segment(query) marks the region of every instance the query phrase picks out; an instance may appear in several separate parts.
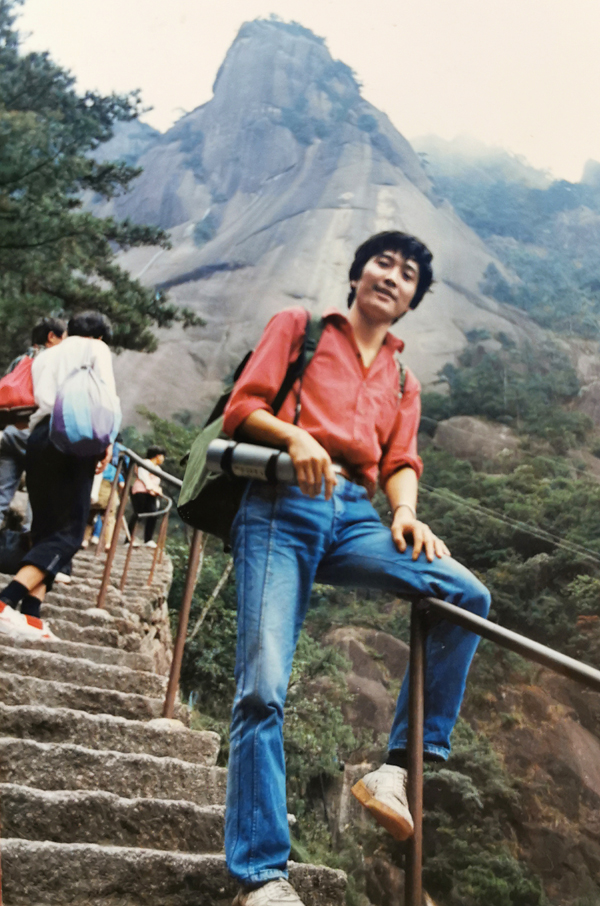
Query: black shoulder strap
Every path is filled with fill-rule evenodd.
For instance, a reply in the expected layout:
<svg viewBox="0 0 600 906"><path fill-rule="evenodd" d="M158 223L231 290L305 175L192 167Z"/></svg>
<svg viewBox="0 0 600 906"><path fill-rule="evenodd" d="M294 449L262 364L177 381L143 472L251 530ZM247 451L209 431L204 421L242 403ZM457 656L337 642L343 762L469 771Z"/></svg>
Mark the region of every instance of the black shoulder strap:
<svg viewBox="0 0 600 906"><path fill-rule="evenodd" d="M315 352L324 328L324 322L322 318L312 316L307 310L307 318L304 337L300 353L297 359L289 365L281 386L273 402L273 410L275 414L279 411L286 397L296 380L303 375ZM230 396L235 383L241 375L253 351L249 351L237 367L234 373L226 379L222 393L205 423L204 428L222 415Z"/></svg>
<svg viewBox="0 0 600 906"><path fill-rule="evenodd" d="M307 318L303 343L300 353L297 359L289 365L281 386L272 404L273 412L277 414L296 380L301 378L313 357L316 350L325 325L322 318L313 316L307 310Z"/></svg>
<svg viewBox="0 0 600 906"><path fill-rule="evenodd" d="M252 354L252 350L250 350L238 365L233 373L226 377L223 384L223 390L214 407L204 424L205 427L212 423L222 415L232 392L233 387L235 383L241 375Z"/></svg>

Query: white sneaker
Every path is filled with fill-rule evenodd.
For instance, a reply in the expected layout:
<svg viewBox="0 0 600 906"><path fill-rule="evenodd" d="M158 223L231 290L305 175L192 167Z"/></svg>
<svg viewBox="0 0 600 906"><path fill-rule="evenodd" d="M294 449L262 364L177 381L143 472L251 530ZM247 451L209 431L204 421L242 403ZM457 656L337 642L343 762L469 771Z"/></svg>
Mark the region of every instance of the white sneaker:
<svg viewBox="0 0 600 906"><path fill-rule="evenodd" d="M55 581L62 584L71 584L72 580L71 576L67 574L62 572L58 572L55 577Z"/></svg>
<svg viewBox="0 0 600 906"><path fill-rule="evenodd" d="M277 879L267 883L259 888L251 891L245 892L241 889L234 900L232 906L304 906L298 895L287 881L283 879Z"/></svg>
<svg viewBox="0 0 600 906"><path fill-rule="evenodd" d="M391 833L396 840L403 841L414 834L414 823L409 809L406 790L407 782L407 770L393 765L384 764L376 771L369 773L352 788L351 792L384 828Z"/></svg>
<svg viewBox="0 0 600 906"><path fill-rule="evenodd" d="M50 641L59 639L50 629L47 623L36 617L29 615L18 613L16 615L19 619L16 636L21 639Z"/></svg>
<svg viewBox="0 0 600 906"><path fill-rule="evenodd" d="M15 638L22 621L21 618L23 616L7 603L0 601L0 634Z"/></svg>
<svg viewBox="0 0 600 906"><path fill-rule="evenodd" d="M145 542L145 547L149 548L154 549L157 547L157 543L152 540L148 540L150 541Z"/></svg>

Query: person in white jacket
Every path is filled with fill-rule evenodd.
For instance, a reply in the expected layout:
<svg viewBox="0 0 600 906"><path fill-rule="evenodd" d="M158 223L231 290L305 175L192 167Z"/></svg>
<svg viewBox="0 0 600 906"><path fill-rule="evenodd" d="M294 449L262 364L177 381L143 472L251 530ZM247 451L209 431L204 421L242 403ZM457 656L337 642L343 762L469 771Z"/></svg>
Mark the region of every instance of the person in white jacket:
<svg viewBox="0 0 600 906"><path fill-rule="evenodd" d="M59 388L72 372L90 362L93 370L104 382L118 406L110 349L107 344L111 338L111 325L107 318L98 312L88 312L72 317L68 323L68 336L61 344L47 350L34 361L32 371L35 398L38 408L30 420L30 434L26 451L26 478L33 516L31 533L33 546L23 559L15 577L0 593L0 633L31 638L50 639L54 636L40 617L41 602L57 576L80 548L89 514L91 489L95 473L104 469L111 457L112 447L107 448L104 457L99 460L97 456L77 456L59 451L50 440L50 419Z"/></svg>

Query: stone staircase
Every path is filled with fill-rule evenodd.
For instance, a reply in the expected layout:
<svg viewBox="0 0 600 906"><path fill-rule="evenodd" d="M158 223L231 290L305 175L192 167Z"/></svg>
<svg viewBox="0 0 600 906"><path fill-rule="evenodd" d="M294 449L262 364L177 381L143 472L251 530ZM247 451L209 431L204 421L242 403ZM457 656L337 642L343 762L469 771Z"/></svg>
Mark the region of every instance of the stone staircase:
<svg viewBox="0 0 600 906"><path fill-rule="evenodd" d="M95 607L103 564L91 553L81 552L74 561L73 582L50 593L42 613L61 640L50 642L18 642L0 636L0 791L2 906L227 906L238 887L227 872L222 852L226 770L216 766L219 744L217 734L187 729L187 709L178 705L177 721L160 718L172 648L165 597L171 578L169 559L158 568L152 587L146 585L152 553L142 548L134 551L126 591L111 587L103 611ZM330 869L291 864L290 877L307 906L343 906L345 875ZM119 578L125 552L119 550L113 572Z"/></svg>

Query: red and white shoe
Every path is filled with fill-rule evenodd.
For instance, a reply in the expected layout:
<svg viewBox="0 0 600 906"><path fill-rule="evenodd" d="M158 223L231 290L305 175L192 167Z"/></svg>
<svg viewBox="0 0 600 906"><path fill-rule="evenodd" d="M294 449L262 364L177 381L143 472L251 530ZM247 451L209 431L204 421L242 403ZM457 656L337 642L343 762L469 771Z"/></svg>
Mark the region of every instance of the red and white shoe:
<svg viewBox="0 0 600 906"><path fill-rule="evenodd" d="M59 639L51 630L46 622L34 616L22 614L15 614L23 620L18 627L17 632L17 637L22 639L49 641Z"/></svg>
<svg viewBox="0 0 600 906"><path fill-rule="evenodd" d="M0 634L15 638L17 635L22 623L22 615L8 604L0 600Z"/></svg>

